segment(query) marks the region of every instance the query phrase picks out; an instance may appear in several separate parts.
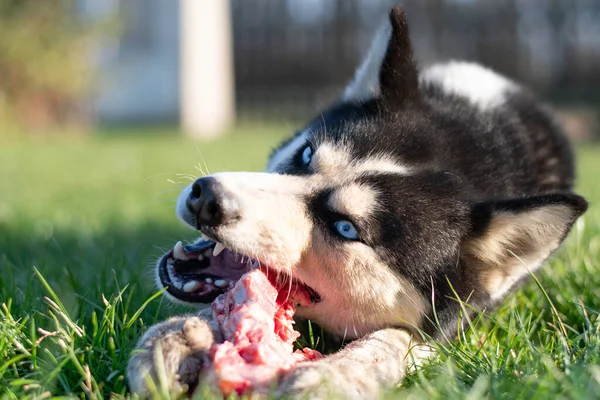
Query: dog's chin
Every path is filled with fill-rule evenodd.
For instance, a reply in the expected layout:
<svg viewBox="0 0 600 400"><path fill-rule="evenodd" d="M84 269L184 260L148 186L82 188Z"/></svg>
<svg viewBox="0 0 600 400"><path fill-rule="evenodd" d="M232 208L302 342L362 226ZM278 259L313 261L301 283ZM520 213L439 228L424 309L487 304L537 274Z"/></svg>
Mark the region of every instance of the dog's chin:
<svg viewBox="0 0 600 400"><path fill-rule="evenodd" d="M220 295L231 289L244 274L254 269L261 269L280 291L300 287L307 293L310 301L308 305L314 305L320 301L320 296L315 290L295 278L268 266L264 265L257 259L229 250L222 244L203 235L202 239L193 244L184 246L180 241L159 260L157 267L157 280L161 288L165 288L166 296L174 302L203 308L210 304Z"/></svg>

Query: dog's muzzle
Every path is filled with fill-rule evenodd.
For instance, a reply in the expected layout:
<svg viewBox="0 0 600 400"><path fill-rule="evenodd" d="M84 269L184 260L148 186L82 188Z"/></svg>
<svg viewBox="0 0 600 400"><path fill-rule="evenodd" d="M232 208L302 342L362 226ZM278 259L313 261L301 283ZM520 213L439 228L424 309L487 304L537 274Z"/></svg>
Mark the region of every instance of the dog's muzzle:
<svg viewBox="0 0 600 400"><path fill-rule="evenodd" d="M225 225L238 219L240 215L238 203L229 196L225 196L223 188L219 182L214 178L210 177L205 177L197 180L192 184L190 192L185 204L190 213L194 216L197 230L201 226L212 227L216 227L220 225Z"/></svg>

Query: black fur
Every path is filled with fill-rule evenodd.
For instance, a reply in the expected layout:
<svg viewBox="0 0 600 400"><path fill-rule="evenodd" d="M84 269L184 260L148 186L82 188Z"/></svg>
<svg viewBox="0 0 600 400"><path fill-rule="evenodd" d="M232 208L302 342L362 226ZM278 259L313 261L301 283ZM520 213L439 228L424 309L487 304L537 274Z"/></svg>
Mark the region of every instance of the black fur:
<svg viewBox="0 0 600 400"><path fill-rule="evenodd" d="M466 240L484 234L495 211L508 211L518 214L550 204L561 204L573 209L573 219L565 222L563 238L576 218L586 210L587 204L583 198L571 193L574 177L573 158L569 143L547 109L525 90L516 91L500 106L483 112L464 98L446 93L434 84L418 85L417 72L412 57L405 17L401 11L396 10L390 15L393 31L380 73L381 96L361 103L339 103L318 117L306 128L314 134L317 143L327 142L348 145L354 159L362 159L378 154L386 154L416 172L405 175L385 173L361 176L361 181L377 190L380 209L370 221L353 221L362 233L361 241L376 249L385 261L413 284L433 306L421 328L434 337L449 337L455 333L461 308L455 297L467 300L476 308L483 309L494 306L481 284L481 280L461 258L461 247ZM316 221L329 225L331 217L325 207L329 189L311 198L310 206ZM309 174L299 162L282 172L292 174Z"/></svg>

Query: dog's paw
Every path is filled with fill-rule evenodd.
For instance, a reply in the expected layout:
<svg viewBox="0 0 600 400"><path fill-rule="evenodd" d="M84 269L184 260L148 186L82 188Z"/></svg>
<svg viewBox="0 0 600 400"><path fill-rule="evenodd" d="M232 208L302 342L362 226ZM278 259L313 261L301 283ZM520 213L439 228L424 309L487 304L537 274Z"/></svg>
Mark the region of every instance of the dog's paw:
<svg viewBox="0 0 600 400"><path fill-rule="evenodd" d="M311 363L302 363L283 375L277 388L276 395L279 398L292 399L327 399L332 398L332 391L330 387L334 384L331 380L330 366L326 364L317 362Z"/></svg>
<svg viewBox="0 0 600 400"><path fill-rule="evenodd" d="M324 360L299 364L281 378L276 393L277 397L296 400L305 399L366 399L377 398L381 391L376 381L360 376L361 365L355 364L339 363Z"/></svg>
<svg viewBox="0 0 600 400"><path fill-rule="evenodd" d="M172 318L149 329L140 341L128 364L127 373L129 384L131 391L142 396L147 396L153 393L167 391L174 394L192 393L199 380L202 367L206 361L210 347L220 339L208 321L201 319L196 316L184 316Z"/></svg>

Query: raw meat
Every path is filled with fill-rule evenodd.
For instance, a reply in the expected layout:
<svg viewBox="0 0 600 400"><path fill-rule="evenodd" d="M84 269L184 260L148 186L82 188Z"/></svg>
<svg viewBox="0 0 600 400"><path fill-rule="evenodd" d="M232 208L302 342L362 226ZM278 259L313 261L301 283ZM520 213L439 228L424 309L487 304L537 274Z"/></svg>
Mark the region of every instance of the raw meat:
<svg viewBox="0 0 600 400"><path fill-rule="evenodd" d="M288 370L297 362L317 359L323 357L318 351L307 349L293 351L293 343L301 335L292 328L296 304L303 305L310 305L310 297L303 286L294 284L278 289L261 270L256 269L244 274L229 291L219 296L212 304L213 316L216 320L225 340L223 343L214 345L211 350L211 361L207 376L209 382L219 388L223 394L227 395L235 391L239 394L255 391L261 393L268 393L273 387L274 380L280 372Z"/></svg>

